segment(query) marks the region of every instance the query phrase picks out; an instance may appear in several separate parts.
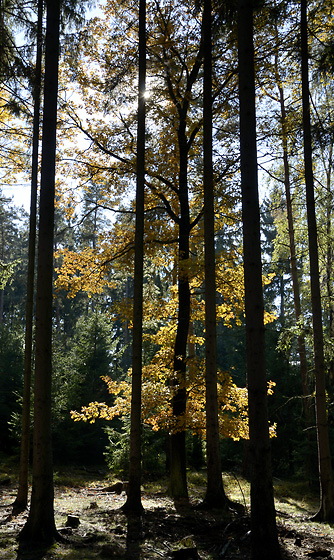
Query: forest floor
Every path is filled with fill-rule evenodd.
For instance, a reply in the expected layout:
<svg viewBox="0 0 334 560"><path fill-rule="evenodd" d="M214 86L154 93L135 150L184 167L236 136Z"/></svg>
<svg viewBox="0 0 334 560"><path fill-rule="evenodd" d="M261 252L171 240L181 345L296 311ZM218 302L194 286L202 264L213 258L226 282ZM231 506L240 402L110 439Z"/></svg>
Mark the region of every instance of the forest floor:
<svg viewBox="0 0 334 560"><path fill-rule="evenodd" d="M144 484L142 496L144 512L141 518L126 517L120 510L126 499L125 491L119 494L110 491L111 481L100 474L93 476L83 471L55 473L55 513L56 525L65 542L58 542L47 550L26 550L19 553L17 537L27 518L26 511L15 517L11 515L11 507L16 495L17 481L9 482L9 476L0 471L0 560L91 560L95 559L124 560L189 560L193 559L202 560L245 560L250 559L249 512L249 485L243 478L230 474L224 474L224 482L227 494L247 507L245 516L217 510L206 511L198 507L203 497L205 489L205 473L189 473L190 504L175 504L166 494L166 481ZM275 480L275 493L279 539L285 560L298 560L312 558L334 558L334 527L328 524L321 524L309 520L317 508L318 500L304 482L290 482ZM78 528L68 527L68 515L79 519Z"/></svg>

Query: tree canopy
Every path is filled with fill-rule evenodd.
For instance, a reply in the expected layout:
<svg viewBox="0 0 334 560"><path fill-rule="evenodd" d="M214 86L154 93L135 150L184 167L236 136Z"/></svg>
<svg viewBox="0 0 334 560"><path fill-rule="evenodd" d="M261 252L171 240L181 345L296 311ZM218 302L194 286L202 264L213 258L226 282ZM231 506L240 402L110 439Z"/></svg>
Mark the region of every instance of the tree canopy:
<svg viewBox="0 0 334 560"><path fill-rule="evenodd" d="M39 155L35 175L42 169L39 213L43 225L45 191L50 196L46 230L50 233L48 260L49 304L48 371L50 375L50 424L55 430L55 447L83 458L85 444L101 453L108 440L121 442L132 431L134 382L138 391L137 429L163 449L170 476L169 490L175 499L188 497L186 464L191 460L190 443L197 441L203 457L206 449L209 408L218 431L219 458L224 466L226 446L243 444L251 464L260 446L260 430L251 422L261 408L262 448L273 447L273 472L304 472L312 480L316 464L315 425L329 425L327 437L332 438L334 361L333 206L333 62L331 5L327 2L242 1L236 3L154 0L143 2L106 0L93 7L88 3L60 2L59 33L59 72L55 67L50 80L58 76L58 89L54 103L54 160L51 167ZM17 369L22 353L12 353L12 337L24 329L25 278L28 267L28 238L27 215L2 194L30 180L32 146L48 146L48 90L36 109L36 53L37 2L1 1L0 10L0 328L14 367L9 391L17 392ZM19 429L20 394L11 412L2 405L1 420L11 426L5 436L6 446L14 445ZM43 76L45 88L49 70L44 52L48 37L43 35ZM33 140L34 125L44 108L45 119L42 129ZM241 18L246 9L253 19L253 35ZM254 54L247 64L244 59L246 38ZM210 406L209 378L213 382L215 406ZM39 248L47 240L39 225ZM40 299L37 294L37 348ZM312 246L319 255L316 269L314 265ZM269 456L260 466L270 471ZM288 415L294 418L290 439ZM315 177L310 199L309 176ZM319 287L315 304L314 279ZM332 516L329 505L322 517ZM321 369L321 397L319 401L319 373ZM324 461L319 458L320 480ZM38 268L47 261L40 256Z"/></svg>

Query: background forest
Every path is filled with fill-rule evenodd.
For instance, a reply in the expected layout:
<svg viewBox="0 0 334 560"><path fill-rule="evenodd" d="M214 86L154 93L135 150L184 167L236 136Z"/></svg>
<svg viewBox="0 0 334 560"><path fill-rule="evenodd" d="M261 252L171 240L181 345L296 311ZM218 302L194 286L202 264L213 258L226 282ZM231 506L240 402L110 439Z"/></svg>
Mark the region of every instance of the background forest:
<svg viewBox="0 0 334 560"><path fill-rule="evenodd" d="M87 466L106 463L113 472L127 476L130 426L134 275L135 218L137 163L138 35L138 2L106 0L81 9L72 2L64 2L61 11L57 136L52 329L52 434L54 463ZM205 272L203 190L203 30L201 2L153 1L146 2L146 88L144 250L143 270L142 465L144 476L153 480L170 471L170 435L184 433L187 467L200 470L206 465L205 416ZM304 159L300 18L299 2L267 1L254 8L254 36L257 133L267 383L273 474L277 477L301 477L318 485L313 324ZM37 30L35 3L10 0L1 3L0 35L0 214L0 454L19 456L27 310L28 244L32 237L28 209L15 204L10 194L30 185L36 118L43 111L36 102L42 82L37 79L36 39L44 30ZM242 218L241 212L237 27L234 2L214 2L212 14L212 153L214 190L218 413L222 469L249 474ZM333 136L333 32L332 2L308 2L309 84L314 184L329 440L333 444L334 348ZM175 376L181 303L189 307L184 378L181 383ZM176 414L176 397L184 391L184 409Z"/></svg>

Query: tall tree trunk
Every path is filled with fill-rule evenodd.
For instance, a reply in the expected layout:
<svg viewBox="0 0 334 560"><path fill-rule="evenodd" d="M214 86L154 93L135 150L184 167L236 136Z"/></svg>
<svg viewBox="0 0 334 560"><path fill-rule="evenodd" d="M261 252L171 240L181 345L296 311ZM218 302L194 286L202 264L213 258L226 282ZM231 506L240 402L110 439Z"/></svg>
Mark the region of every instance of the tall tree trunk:
<svg viewBox="0 0 334 560"><path fill-rule="evenodd" d="M331 144L329 148L329 158L328 167L326 171L326 188L328 194L326 208L326 241L327 245L326 256L326 283L328 303L329 335L331 342L334 343L334 305L333 282L333 243L332 239L333 201L333 195L331 189L331 183L333 163L333 144ZM329 366L329 378L332 383L334 379L334 356L331 355Z"/></svg>
<svg viewBox="0 0 334 560"><path fill-rule="evenodd" d="M3 318L4 300L4 289L1 289L0 292L0 324L4 323L3 322Z"/></svg>
<svg viewBox="0 0 334 560"><path fill-rule="evenodd" d="M136 202L135 251L133 318L132 368L131 424L130 431L130 453L128 498L123 507L124 511L129 512L140 513L143 509L141 501L141 403L142 381L142 334L143 312L143 270L144 248L144 197L145 175L145 106L146 60L146 0L140 0L139 7L139 81L138 104L137 153L137 177Z"/></svg>
<svg viewBox="0 0 334 560"><path fill-rule="evenodd" d="M290 171L288 157L288 150L287 129L285 104L283 87L280 83L278 75L278 71L276 71L276 76L279 92L281 114L282 130L283 163L284 169L284 181L286 200L290 256L290 262L293 290L295 315L297 326L299 323L302 315L301 310L300 294L295 241L294 225L290 184ZM308 382L307 361L306 355L305 338L301 332L298 336L298 343L303 399L303 407L306 426L310 426L311 415L310 404L310 391Z"/></svg>
<svg viewBox="0 0 334 560"><path fill-rule="evenodd" d="M206 394L206 443L207 465L207 485L204 503L210 507L225 506L227 502L222 480L218 415L217 376L216 312L215 246L214 227L214 194L212 148L212 43L211 33L212 21L211 13L212 9L211 0L204 0L203 23L204 82L203 103L203 144L204 166L204 236L205 258L205 372Z"/></svg>
<svg viewBox="0 0 334 560"><path fill-rule="evenodd" d="M25 340L24 367L24 379L22 413L21 448L20 461L19 484L16 500L13 505L13 512L17 513L24 510L27 506L28 496L28 481L29 459L30 437L30 397L31 387L32 353L33 315L34 291L35 258L36 232L37 196L38 178L38 163L40 120L41 74L42 49L43 0L38 0L37 31L37 46L36 57L35 80L33 93L34 103L33 132L32 161L29 233L28 262L26 307Z"/></svg>
<svg viewBox="0 0 334 560"><path fill-rule="evenodd" d="M3 319L4 319L3 315L4 307L4 289L0 289L0 324L3 324ZM4 254L5 240L3 223L1 221L1 254L0 258L4 263Z"/></svg>
<svg viewBox="0 0 334 560"><path fill-rule="evenodd" d="M179 169L177 194L179 205L179 215L173 218L178 227L178 258L177 273L178 295L178 307L177 328L174 349L173 370L174 374L173 381L175 392L172 401L173 414L178 427L170 436L170 474L169 491L174 498L188 498L186 471L186 452L185 448L186 422L185 414L187 393L186 387L187 351L187 342L190 320L190 305L189 262L189 243L191 227L190 217L188 183L188 153L197 133L197 129L193 130L188 138L186 133L187 127L187 116L190 104L192 88L197 78L202 62L202 42L191 70L187 74L187 81L186 90L180 100L180 91L174 92L169 66L166 64L166 79L168 90L178 114L178 128L177 132L178 140Z"/></svg>
<svg viewBox="0 0 334 560"><path fill-rule="evenodd" d="M21 533L22 540L48 544L53 542L57 534L55 525L53 500L54 500L51 431L51 390L52 368L52 325L53 269L54 211L56 143L57 111L59 44L60 0L47 0L46 46L44 92L41 180L39 230L37 276L36 329L36 345L34 403L33 470L33 478L31 502L28 520Z"/></svg>
<svg viewBox="0 0 334 560"><path fill-rule="evenodd" d="M186 368L187 342L190 320L190 291L188 273L190 222L187 176L188 156L188 150L186 134L186 111L180 109L180 122L178 132L178 136L180 155L179 188L180 211L179 228L178 269L178 300L179 300L176 336L174 348L174 370L176 391L173 398L173 415L180 424L177 431L171 434L170 442L171 446L170 478L169 489L172 496L177 499L188 497L186 473L185 417L186 411Z"/></svg>
<svg viewBox="0 0 334 560"><path fill-rule="evenodd" d="M238 0L238 42L239 76L240 130L241 177L245 295L246 330L247 372L249 419L249 435L250 439L249 452L251 487L251 552L253 560L277 560L281 558L277 533L273 492L267 404L267 386L265 360L265 333L263 317L264 313L262 285L262 274L257 166L254 66L253 31L253 2L249 0Z"/></svg>
<svg viewBox="0 0 334 560"><path fill-rule="evenodd" d="M175 393L172 402L173 414L179 428L170 435L170 472L169 491L175 499L187 499L188 495L186 471L186 404L187 397L186 384L187 354L187 342L190 323L190 291L188 267L188 260L190 256L189 247L190 232L191 228L190 223L189 195L188 190L188 155L189 147L186 132L186 120L189 107L189 100L186 94L182 103L177 104L179 119L178 135L179 161L178 196L180 208L178 223L178 258L177 273L178 295L178 307L177 328L174 349L174 357L173 364ZM196 70L193 70L189 90L189 94L193 83L200 67L196 65Z"/></svg>
<svg viewBox="0 0 334 560"><path fill-rule="evenodd" d="M334 519L334 493L327 418L325 368L324 360L322 318L317 236L317 230L315 210L314 187L312 161L312 147L309 90L308 67L308 44L307 21L307 0L301 0L301 37L302 81L303 126L304 138L304 156L308 235L310 266L312 311L315 378L315 394L319 473L320 487L320 507L316 517L321 520L329 521Z"/></svg>

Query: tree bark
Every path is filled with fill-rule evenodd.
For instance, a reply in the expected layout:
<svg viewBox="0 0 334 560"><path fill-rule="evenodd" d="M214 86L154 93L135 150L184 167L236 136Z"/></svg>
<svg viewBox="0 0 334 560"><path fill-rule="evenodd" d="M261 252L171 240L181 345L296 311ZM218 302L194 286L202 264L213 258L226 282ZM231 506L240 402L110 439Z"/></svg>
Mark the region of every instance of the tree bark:
<svg viewBox="0 0 334 560"><path fill-rule="evenodd" d="M185 430L186 396L186 367L187 343L190 320L190 291L188 274L187 270L189 255L190 215L189 208L187 175L188 159L188 149L186 133L186 118L188 103L185 101L185 106L179 108L180 121L178 131L178 137L180 164L179 175L179 191L178 191L180 206L178 252L178 308L177 329L174 350L174 364L173 368L175 377L174 383L176 390L173 400L173 415L179 424L177 432L171 434L171 450L170 483L169 488L171 495L175 498L188 498L186 475Z"/></svg>
<svg viewBox="0 0 334 560"><path fill-rule="evenodd" d="M43 0L38 0L37 31L37 44L36 57L35 80L33 93L34 105L33 128L32 163L31 184L31 194L29 228L28 265L27 282L26 311L25 336L24 371L21 442L20 461L19 483L16 500L13 505L13 512L17 513L24 510L27 506L28 498L28 481L29 459L30 437L30 400L31 386L32 352L33 315L34 293L35 258L36 236L37 193L38 181L38 163L40 120L41 73L42 49Z"/></svg>
<svg viewBox="0 0 334 560"><path fill-rule="evenodd" d="M218 416L217 377L216 312L216 294L214 216L214 194L212 148L212 39L211 34L212 20L211 13L212 9L211 0L204 0L203 23L204 84L203 101L203 145L204 167L204 236L205 258L205 373L206 395L206 443L207 465L207 485L204 503L210 507L221 507L227 505L227 499L224 491L221 468L220 446Z"/></svg>
<svg viewBox="0 0 334 560"><path fill-rule="evenodd" d="M267 404L267 387L265 357L265 333L263 317L264 313L262 285L262 274L257 165L255 98L253 31L253 4L251 0L238 0L238 44L239 78L240 128L240 142L243 232L246 328L247 376L249 419L249 435L250 439L249 452L251 487L251 552L253 560L279 560L281 557L277 533L273 492Z"/></svg>
<svg viewBox="0 0 334 560"><path fill-rule="evenodd" d="M295 317L298 326L302 315L301 310L299 282L298 275L293 216L290 183L290 171L288 157L288 152L287 129L285 104L283 86L279 83L278 72L276 72L279 92L281 113L282 129L283 162L284 170L284 181L286 201L289 241L291 274L293 289ZM298 333L298 343L303 399L303 407L306 426L309 427L311 422L310 393L308 378L307 363L305 341L303 334Z"/></svg>
<svg viewBox="0 0 334 560"><path fill-rule="evenodd" d="M305 179L308 231L308 235L310 266L313 336L315 376L315 394L319 473L320 487L320 508L315 518L326 521L334 520L334 492L328 429L326 398L326 388L324 356L321 300L316 217L315 210L314 187L312 159L312 145L309 92L308 65L307 0L301 0L301 56L303 121Z"/></svg>
<svg viewBox="0 0 334 560"><path fill-rule="evenodd" d="M52 332L53 264L54 211L56 142L57 112L59 44L60 0L47 0L46 48L45 65L42 152L39 230L37 276L36 325L36 347L34 401L33 473L32 495L28 520L21 533L21 540L47 544L52 543L57 535L54 517L54 498L51 429L51 390L52 368Z"/></svg>
<svg viewBox="0 0 334 560"><path fill-rule="evenodd" d="M334 305L333 282L333 252L332 229L333 195L331 189L331 185L333 162L333 143L331 143L329 149L329 156L328 167L326 171L326 187L328 195L327 194L326 215L326 242L327 246L326 253L326 283L328 303L329 338L333 343L334 339ZM331 383L334 379L334 357L331 353L329 364L329 377Z"/></svg>
<svg viewBox="0 0 334 560"><path fill-rule="evenodd" d="M137 177L136 202L135 251L133 318L132 368L131 424L130 429L130 451L128 496L122 511L140 513L143 509L141 501L141 402L142 380L142 334L143 312L143 270L144 248L144 197L145 175L145 106L146 60L146 0L140 0L139 7L139 81L138 104L137 153Z"/></svg>

